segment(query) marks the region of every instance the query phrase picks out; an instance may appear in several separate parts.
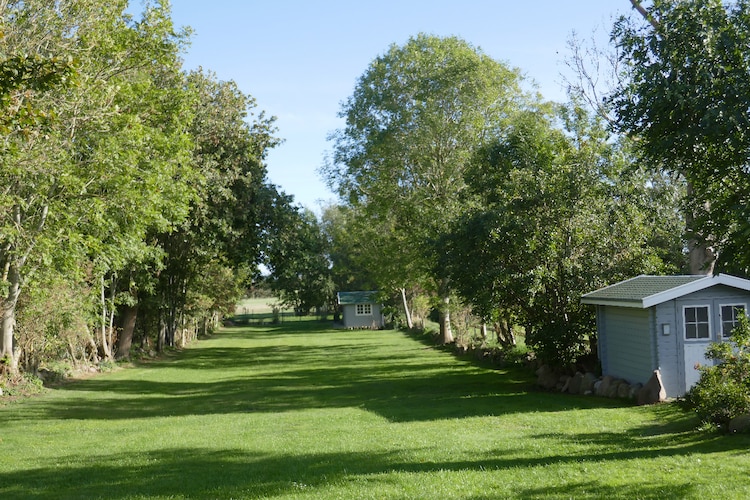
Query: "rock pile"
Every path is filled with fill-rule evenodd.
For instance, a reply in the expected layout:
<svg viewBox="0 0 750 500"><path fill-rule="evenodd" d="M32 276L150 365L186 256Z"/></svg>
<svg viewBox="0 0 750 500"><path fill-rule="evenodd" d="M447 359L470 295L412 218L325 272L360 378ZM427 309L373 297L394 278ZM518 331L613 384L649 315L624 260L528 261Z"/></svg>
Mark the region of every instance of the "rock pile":
<svg viewBox="0 0 750 500"><path fill-rule="evenodd" d="M594 374L589 372L585 373L577 372L574 376L556 374L548 365L543 365L536 370L537 380L537 385L547 390L553 390L565 393L635 400L639 405L652 404L666 400L666 395L659 371L655 370L650 379L645 385L638 383L632 384L625 380L610 376L598 377Z"/></svg>

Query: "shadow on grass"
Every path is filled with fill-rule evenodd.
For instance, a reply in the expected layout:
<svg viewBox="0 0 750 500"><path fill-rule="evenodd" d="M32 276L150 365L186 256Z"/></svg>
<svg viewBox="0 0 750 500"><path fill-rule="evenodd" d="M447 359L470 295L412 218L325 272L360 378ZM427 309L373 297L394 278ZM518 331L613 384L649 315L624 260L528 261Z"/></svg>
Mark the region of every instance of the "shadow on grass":
<svg viewBox="0 0 750 500"><path fill-rule="evenodd" d="M374 490L383 486L379 483L394 474L434 473L443 476L447 472L476 471L491 477L484 483L507 491L508 485L500 481L508 474L500 474L493 480L492 473L559 463L580 463L582 456L551 456L534 459L502 458L502 454L495 453L478 456L470 461L409 462L392 452L317 453L304 455L266 455L238 450L208 451L198 448L176 448L142 453L135 452L121 455L67 457L76 465L57 464L13 473L0 473L0 494L4 498L44 499L49 498L100 498L103 492L111 499L138 497L233 498L267 498L283 495L303 494L305 490L321 490L327 487L345 487L348 482L366 483ZM570 482L558 487L513 487L513 498L682 498L690 496L694 489L687 480L675 479L674 484L640 482L632 485L612 487L593 480ZM629 450L615 454L621 458L654 458L690 452L695 446L657 450L635 446ZM605 452L600 455L586 456L586 460L596 461L614 458L612 453ZM489 492L476 498L498 498Z"/></svg>
<svg viewBox="0 0 750 500"><path fill-rule="evenodd" d="M521 370L496 371L474 366L469 362L446 358L450 354L424 350L414 342L407 351L384 351L378 340L367 343L345 342L310 345L282 341L284 335L297 335L282 326L271 330L230 330L220 336L223 340L273 336L275 345L257 345L251 342L237 344L244 347L229 347L209 339L199 349L188 349L178 354L176 359L149 363L145 370L167 368L178 373L174 380L118 379L103 377L75 382L58 389L71 392L65 398L40 400L30 409L40 418L98 420L254 412L280 412L322 408L358 407L373 412L393 422L424 421L529 412L554 412L577 408L616 406L622 403L528 391L532 388L530 376ZM308 340L319 332L311 329L305 333ZM86 393L98 393L93 398ZM179 375L184 369L185 377Z"/></svg>

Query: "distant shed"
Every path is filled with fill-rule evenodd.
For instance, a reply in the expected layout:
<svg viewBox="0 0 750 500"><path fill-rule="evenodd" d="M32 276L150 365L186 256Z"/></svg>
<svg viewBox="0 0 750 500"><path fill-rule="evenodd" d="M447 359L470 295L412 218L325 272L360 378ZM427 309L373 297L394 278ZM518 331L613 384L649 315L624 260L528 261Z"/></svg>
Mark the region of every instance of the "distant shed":
<svg viewBox="0 0 750 500"><path fill-rule="evenodd" d="M342 311L342 320L345 328L371 328L378 329L384 327L384 318L382 312L382 305L376 301L377 291L356 291L352 292L337 292L337 301Z"/></svg>
<svg viewBox="0 0 750 500"><path fill-rule="evenodd" d="M646 384L654 370L659 370L667 397L678 397L684 395L700 377L695 365L714 363L704 357L709 343L726 341L740 316L747 313L750 302L750 280L722 274L716 276L640 276L585 294L582 298L582 303L596 306L599 357L601 361L603 374Z"/></svg>

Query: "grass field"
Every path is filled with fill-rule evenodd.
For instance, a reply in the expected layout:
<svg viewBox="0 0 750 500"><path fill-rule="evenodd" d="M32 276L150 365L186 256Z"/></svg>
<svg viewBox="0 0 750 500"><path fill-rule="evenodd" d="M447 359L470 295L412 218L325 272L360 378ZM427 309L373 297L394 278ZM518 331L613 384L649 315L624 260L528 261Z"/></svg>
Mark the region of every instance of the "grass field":
<svg viewBox="0 0 750 500"><path fill-rule="evenodd" d="M694 432L695 421L670 404L639 408L611 400L535 392L527 372L486 369L423 344L420 340L396 331L346 331L329 329L325 323L309 320L274 326L234 328L223 331L163 360L50 389L45 395L0 407L0 499L117 498L292 498L307 499L400 498L409 499L566 498L750 498L750 437Z"/></svg>

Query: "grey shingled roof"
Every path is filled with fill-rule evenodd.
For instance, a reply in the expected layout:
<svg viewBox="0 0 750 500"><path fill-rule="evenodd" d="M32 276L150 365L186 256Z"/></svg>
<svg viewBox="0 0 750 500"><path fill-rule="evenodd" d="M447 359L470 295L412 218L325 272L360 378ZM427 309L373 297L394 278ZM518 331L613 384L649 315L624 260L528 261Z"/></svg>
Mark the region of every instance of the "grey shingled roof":
<svg viewBox="0 0 750 500"><path fill-rule="evenodd" d="M341 305L359 304L368 303L374 303L374 296L378 293L375 291L354 291L352 292L338 292L338 303Z"/></svg>
<svg viewBox="0 0 750 500"><path fill-rule="evenodd" d="M641 300L644 298L705 278L705 276L654 276L642 275L598 290L585 295L587 297L600 299L621 300Z"/></svg>
<svg viewBox="0 0 750 500"><path fill-rule="evenodd" d="M652 276L642 275L583 295L581 300L582 304L603 305L612 305L624 307L647 308L702 290L718 285L733 288L750 293L750 280L724 274L713 276Z"/></svg>

